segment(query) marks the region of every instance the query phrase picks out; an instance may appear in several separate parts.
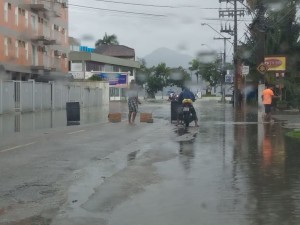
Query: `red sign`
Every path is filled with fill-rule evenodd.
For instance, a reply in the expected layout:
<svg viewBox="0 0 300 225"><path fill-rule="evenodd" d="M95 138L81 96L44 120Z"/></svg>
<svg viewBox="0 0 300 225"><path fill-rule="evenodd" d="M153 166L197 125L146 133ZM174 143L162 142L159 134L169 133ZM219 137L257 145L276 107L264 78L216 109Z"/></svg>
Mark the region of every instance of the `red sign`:
<svg viewBox="0 0 300 225"><path fill-rule="evenodd" d="M267 64L269 68L273 68L278 67L282 65L282 61L274 58L275 59L269 58L271 59L266 59L265 62L266 66Z"/></svg>

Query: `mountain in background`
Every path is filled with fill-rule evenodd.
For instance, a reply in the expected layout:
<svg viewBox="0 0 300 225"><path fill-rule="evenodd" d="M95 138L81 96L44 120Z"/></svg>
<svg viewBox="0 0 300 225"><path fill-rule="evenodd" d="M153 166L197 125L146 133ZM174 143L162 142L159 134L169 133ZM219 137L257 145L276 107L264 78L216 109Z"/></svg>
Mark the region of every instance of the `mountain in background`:
<svg viewBox="0 0 300 225"><path fill-rule="evenodd" d="M170 49L166 48L159 48L143 58L146 62L146 66L149 67L156 66L161 63L166 63L167 66L172 68L176 68L180 66L187 69L189 68L189 64L193 59L193 57L189 55L180 53Z"/></svg>

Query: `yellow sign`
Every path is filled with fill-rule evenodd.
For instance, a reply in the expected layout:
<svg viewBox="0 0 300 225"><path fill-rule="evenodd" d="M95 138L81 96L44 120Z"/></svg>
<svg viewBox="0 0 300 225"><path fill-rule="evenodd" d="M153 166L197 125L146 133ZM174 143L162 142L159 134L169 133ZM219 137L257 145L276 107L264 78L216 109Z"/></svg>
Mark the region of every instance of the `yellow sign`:
<svg viewBox="0 0 300 225"><path fill-rule="evenodd" d="M286 57L282 56L267 56L269 57L265 57L264 62L268 67L268 71L285 71L286 69Z"/></svg>

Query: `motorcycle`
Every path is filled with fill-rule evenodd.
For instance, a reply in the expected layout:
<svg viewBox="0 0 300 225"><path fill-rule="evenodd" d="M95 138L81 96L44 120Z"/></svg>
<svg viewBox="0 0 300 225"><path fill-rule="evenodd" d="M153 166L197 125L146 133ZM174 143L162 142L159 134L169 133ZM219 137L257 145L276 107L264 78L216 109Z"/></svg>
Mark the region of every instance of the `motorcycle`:
<svg viewBox="0 0 300 225"><path fill-rule="evenodd" d="M174 93L170 93L169 96L168 100L172 102L173 101L177 101L179 96L178 94Z"/></svg>
<svg viewBox="0 0 300 225"><path fill-rule="evenodd" d="M188 125L194 120L194 116L193 116L191 108L193 106L189 103L183 103L182 108L183 106L182 111L182 118L184 125L186 128L190 126Z"/></svg>

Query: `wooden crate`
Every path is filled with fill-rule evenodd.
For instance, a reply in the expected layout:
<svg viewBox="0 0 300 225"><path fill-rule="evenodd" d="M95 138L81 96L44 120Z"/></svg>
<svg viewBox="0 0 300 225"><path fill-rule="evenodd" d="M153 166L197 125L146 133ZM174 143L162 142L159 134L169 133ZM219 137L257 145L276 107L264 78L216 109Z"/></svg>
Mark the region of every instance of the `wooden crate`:
<svg viewBox="0 0 300 225"><path fill-rule="evenodd" d="M115 123L121 122L121 118L122 114L120 113L109 113L108 118L110 122Z"/></svg>
<svg viewBox="0 0 300 225"><path fill-rule="evenodd" d="M140 113L140 122L153 123L152 113Z"/></svg>

